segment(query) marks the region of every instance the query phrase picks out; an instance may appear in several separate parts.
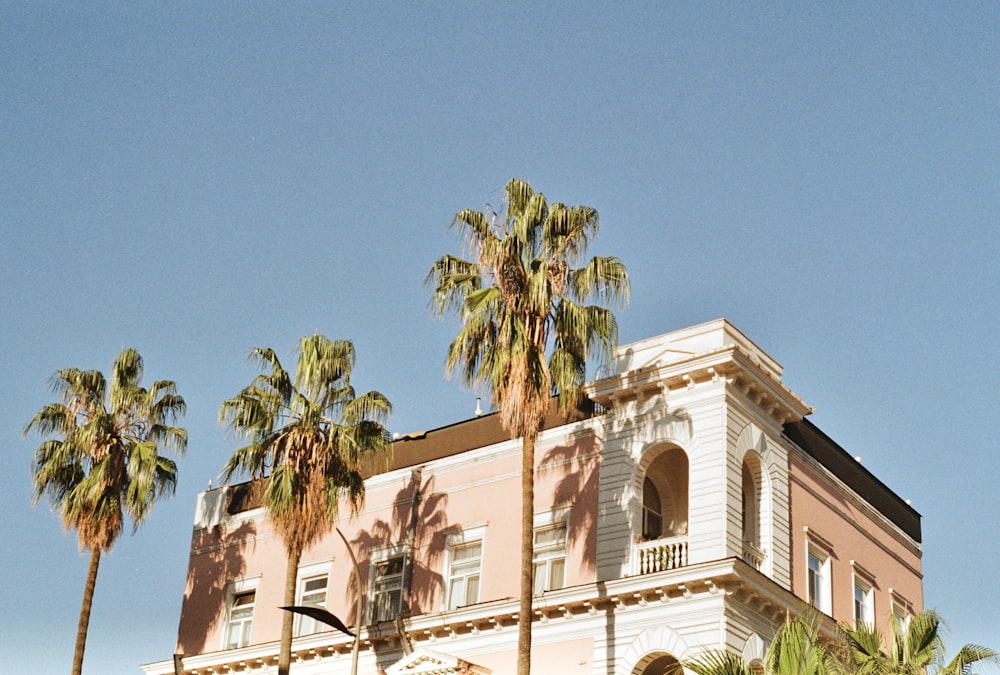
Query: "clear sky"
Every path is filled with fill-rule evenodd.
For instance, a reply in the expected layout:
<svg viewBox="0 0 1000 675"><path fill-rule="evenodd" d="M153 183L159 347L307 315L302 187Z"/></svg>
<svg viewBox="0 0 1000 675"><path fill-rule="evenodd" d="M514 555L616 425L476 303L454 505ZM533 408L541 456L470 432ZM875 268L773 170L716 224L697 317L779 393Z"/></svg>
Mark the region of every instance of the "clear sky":
<svg viewBox="0 0 1000 675"><path fill-rule="evenodd" d="M507 179L522 177L553 200L595 206L603 229L591 253L621 256L632 274L633 302L620 316L622 343L725 316L785 366L785 383L816 409L811 419L924 515L925 605L939 609L952 626L951 646L977 641L1000 649L1000 608L997 464L1000 306L1000 4L995 2L583 3L62 3L0 1L0 422L4 608L0 614L0 673L57 673L69 670L87 560L44 503L31 509L30 461L39 437L20 438L25 423L51 396L46 381L60 367L108 369L122 347L136 347L146 360L146 380L175 379L188 404L189 452L181 462L178 495L160 504L136 536L124 536L101 564L84 670L88 675L138 674L140 663L170 658L175 644L195 500L236 446L216 424L218 405L253 378L245 357L252 346L272 346L289 359L297 338L315 332L356 342L358 390L379 389L396 405L391 430L406 433L471 417L476 394L443 377L444 352L457 324L429 316L424 276L436 257L461 248L448 226L456 210L499 203Z"/></svg>

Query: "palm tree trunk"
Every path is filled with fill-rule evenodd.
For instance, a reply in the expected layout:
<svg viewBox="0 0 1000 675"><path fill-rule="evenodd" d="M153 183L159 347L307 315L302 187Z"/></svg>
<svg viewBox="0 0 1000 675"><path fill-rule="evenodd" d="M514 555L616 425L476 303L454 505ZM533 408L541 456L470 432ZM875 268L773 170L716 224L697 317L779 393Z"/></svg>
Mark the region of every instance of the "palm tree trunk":
<svg viewBox="0 0 1000 675"><path fill-rule="evenodd" d="M530 675L530 669L532 614L534 501L534 459L537 431L532 430L522 438L522 486L521 537L521 561L518 644L517 649L517 675Z"/></svg>
<svg viewBox="0 0 1000 675"><path fill-rule="evenodd" d="M293 633L293 622L294 616L292 612L284 611L282 620L278 666L278 675L288 675L290 670L291 648ZM296 604L296 594L297 576L301 552L297 550L289 550L285 584L284 601L284 606L292 606Z"/></svg>
<svg viewBox="0 0 1000 675"><path fill-rule="evenodd" d="M91 548L82 604L79 619L72 668L72 675L77 675L81 674L94 592L101 554L100 547Z"/></svg>

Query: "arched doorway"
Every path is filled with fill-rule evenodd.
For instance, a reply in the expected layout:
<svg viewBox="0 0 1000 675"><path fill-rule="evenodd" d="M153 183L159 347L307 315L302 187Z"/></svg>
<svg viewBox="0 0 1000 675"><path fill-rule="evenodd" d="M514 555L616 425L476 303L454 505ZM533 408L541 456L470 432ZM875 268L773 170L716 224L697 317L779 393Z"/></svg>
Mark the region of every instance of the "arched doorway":
<svg viewBox="0 0 1000 675"><path fill-rule="evenodd" d="M676 446L663 446L652 449L647 455L647 461L641 477L640 514L637 532L639 543L633 559L633 573L644 574L677 568L687 564L687 556L689 461L686 453Z"/></svg>
<svg viewBox="0 0 1000 675"><path fill-rule="evenodd" d="M641 536L645 540L650 540L677 536L686 534L688 523L688 481L689 471L687 454L676 446L660 451L647 466L643 480L643 490L642 499L643 511Z"/></svg>
<svg viewBox="0 0 1000 675"><path fill-rule="evenodd" d="M636 665L631 671L631 675L683 675L683 668L679 660L669 653L661 652L654 652L647 655L641 660Z"/></svg>

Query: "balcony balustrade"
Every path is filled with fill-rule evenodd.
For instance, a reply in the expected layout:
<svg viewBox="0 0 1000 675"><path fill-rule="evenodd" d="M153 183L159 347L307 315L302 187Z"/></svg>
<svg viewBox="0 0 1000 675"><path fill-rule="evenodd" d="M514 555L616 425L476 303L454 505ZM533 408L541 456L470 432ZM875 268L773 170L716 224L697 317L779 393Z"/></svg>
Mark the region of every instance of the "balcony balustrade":
<svg viewBox="0 0 1000 675"><path fill-rule="evenodd" d="M765 556L765 552L754 544L744 540L743 547L743 560L756 570L760 571L764 561Z"/></svg>
<svg viewBox="0 0 1000 675"><path fill-rule="evenodd" d="M644 542L638 545L634 559L635 563L634 574L641 575L679 568L688 564L688 543L686 535L677 537L663 538Z"/></svg>

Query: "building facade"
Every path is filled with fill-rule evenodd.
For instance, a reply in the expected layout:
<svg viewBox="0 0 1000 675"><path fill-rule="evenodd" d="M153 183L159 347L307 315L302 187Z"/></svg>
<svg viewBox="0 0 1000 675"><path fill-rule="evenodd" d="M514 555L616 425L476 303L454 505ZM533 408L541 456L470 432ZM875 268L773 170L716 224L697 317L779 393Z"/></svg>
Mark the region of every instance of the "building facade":
<svg viewBox="0 0 1000 675"><path fill-rule="evenodd" d="M836 621L888 623L890 612L905 617L922 609L920 515L805 418L812 410L781 382L781 366L726 320L719 320L619 347L614 373L586 385L587 404L568 416L553 412L546 421L536 449L535 592L532 665L535 672L568 675L658 675L707 649L723 648L758 659L781 622L810 604L820 611L825 631L833 631ZM520 441L507 438L494 414L396 439L389 464L368 476L365 507L353 517L345 507L334 531L302 556L297 604L323 606L360 632L359 673L513 673L518 617ZM199 495L175 657L142 667L150 675L276 672L285 566L285 550L258 505L254 484L213 489ZM304 675L350 673L354 639L306 616L297 616L292 672ZM351 551L358 561L360 585L354 574Z"/></svg>

